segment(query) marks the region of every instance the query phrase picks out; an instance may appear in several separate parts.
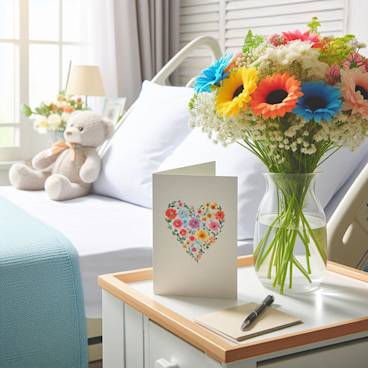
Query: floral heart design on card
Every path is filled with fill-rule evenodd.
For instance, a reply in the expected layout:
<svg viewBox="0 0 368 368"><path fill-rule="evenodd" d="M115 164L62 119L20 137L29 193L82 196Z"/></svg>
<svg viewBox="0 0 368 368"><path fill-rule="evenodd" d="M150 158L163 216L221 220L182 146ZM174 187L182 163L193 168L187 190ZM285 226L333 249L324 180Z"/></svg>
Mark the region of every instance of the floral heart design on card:
<svg viewBox="0 0 368 368"><path fill-rule="evenodd" d="M221 232L225 222L225 214L220 205L215 202L205 202L197 209L181 200L170 202L165 212L165 220L169 229L185 251L188 254L198 263L210 247L213 246Z"/></svg>

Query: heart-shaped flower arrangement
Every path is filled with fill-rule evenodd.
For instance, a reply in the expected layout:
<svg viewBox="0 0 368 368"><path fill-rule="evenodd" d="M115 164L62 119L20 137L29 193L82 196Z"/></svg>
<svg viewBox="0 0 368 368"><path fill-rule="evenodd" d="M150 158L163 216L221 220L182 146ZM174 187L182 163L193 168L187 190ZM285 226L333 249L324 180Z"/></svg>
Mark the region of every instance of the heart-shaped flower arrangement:
<svg viewBox="0 0 368 368"><path fill-rule="evenodd" d="M210 246L214 244L222 230L225 220L225 214L220 205L215 202L208 202L204 203L197 209L187 204L184 201L178 200L170 203L165 213L165 219L169 229L186 252L197 262L201 259Z"/></svg>

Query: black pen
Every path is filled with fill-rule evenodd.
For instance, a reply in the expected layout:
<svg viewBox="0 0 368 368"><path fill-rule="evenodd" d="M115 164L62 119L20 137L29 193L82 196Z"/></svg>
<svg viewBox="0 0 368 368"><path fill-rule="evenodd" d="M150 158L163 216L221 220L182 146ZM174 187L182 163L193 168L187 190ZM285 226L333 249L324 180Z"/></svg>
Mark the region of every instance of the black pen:
<svg viewBox="0 0 368 368"><path fill-rule="evenodd" d="M256 309L256 310L249 314L243 322L241 326L241 330L244 331L249 325L253 323L256 319L266 308L267 307L271 306L274 301L274 297L272 295L268 295L264 300L261 305L259 305Z"/></svg>

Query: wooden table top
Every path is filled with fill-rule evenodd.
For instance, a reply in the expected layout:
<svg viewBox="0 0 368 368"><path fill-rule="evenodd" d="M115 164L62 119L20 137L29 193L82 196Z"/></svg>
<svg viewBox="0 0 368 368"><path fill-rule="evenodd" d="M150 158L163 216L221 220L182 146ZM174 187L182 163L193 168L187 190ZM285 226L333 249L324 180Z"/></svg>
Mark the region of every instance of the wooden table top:
<svg viewBox="0 0 368 368"><path fill-rule="evenodd" d="M239 343L235 343L220 336L195 323L194 320L201 315L238 304L243 304L249 302L261 302L265 296L270 292L261 285L257 278L254 270L252 257L239 257L238 262L238 300L158 296L153 293L152 268L105 275L100 276L98 280L100 287L115 296L155 322L196 347L215 359L222 362L229 362L253 357L278 351L355 334L368 332L368 274L354 269L331 262L328 263L328 270L321 288L313 293L301 294L294 297L275 294L275 303L284 311L301 319L303 324L298 325L249 339Z"/></svg>

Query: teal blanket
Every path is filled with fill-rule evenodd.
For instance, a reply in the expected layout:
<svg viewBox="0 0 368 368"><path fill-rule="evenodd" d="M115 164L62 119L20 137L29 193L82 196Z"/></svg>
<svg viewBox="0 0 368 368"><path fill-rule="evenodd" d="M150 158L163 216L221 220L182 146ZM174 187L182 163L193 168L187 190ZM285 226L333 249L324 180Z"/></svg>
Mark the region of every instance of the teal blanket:
<svg viewBox="0 0 368 368"><path fill-rule="evenodd" d="M0 196L0 368L87 368L87 342L83 298L78 257L72 244L63 235L29 215Z"/></svg>

